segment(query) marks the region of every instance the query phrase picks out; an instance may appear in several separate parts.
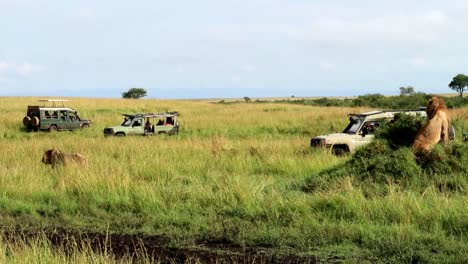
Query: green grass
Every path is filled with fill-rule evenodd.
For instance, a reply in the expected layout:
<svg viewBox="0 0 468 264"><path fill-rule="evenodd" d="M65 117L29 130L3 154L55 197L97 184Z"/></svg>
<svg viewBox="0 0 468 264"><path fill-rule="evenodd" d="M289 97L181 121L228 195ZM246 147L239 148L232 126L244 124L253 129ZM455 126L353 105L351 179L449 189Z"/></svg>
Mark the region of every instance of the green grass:
<svg viewBox="0 0 468 264"><path fill-rule="evenodd" d="M468 249L467 176L462 173L429 175L422 174L419 165L411 163L409 149L397 151L387 170L401 173L398 179L378 174L380 169L368 174L354 172L346 165L356 161L350 157L338 158L323 150L311 150L309 146L310 136L340 130L347 124L346 114L366 109L326 108L295 105L261 104L216 104L200 101L185 101L74 99L70 102L82 117L93 119L93 126L85 131L50 133L28 133L21 130L21 121L27 104L34 104L34 98L0 98L0 111L11 111L0 128L0 223L6 228L18 225L29 229L55 227L107 232L156 234L170 237L172 246L193 246L203 241L227 241L240 246L259 246L316 256L325 261L336 258L352 262L411 262L458 263L467 261ZM181 132L179 136L104 138L102 132L103 127L120 123L120 113L158 112L166 109L180 111ZM54 169L39 162L45 149L56 147L68 153L77 152L84 154L90 163L84 168L73 166ZM25 246L21 249L33 255L38 251L48 251L46 246ZM466 117L467 108L452 111L453 116ZM468 157L468 151L456 154ZM405 173L411 173L411 178L405 180Z"/></svg>
<svg viewBox="0 0 468 264"><path fill-rule="evenodd" d="M67 248L61 247L54 247L46 238L39 235L37 238L27 240L19 239L14 242L7 242L0 240L0 263L15 263L28 264L37 263L58 264L69 263L73 264L92 263L106 264L115 263L122 264L139 263L143 264L150 263L158 263L158 260L151 259L145 252L141 251L132 256L126 256L118 259L112 252L103 252L97 253L90 244L84 243L76 242L76 247ZM197 260L190 263L200 263Z"/></svg>

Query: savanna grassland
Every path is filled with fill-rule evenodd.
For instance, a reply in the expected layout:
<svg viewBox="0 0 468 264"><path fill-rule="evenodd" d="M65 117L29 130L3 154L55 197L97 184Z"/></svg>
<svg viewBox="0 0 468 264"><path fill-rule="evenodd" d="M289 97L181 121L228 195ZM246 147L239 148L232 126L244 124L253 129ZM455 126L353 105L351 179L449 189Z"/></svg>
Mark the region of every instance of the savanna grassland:
<svg viewBox="0 0 468 264"><path fill-rule="evenodd" d="M93 120L91 128L82 131L50 133L24 131L21 122L27 105L36 103L37 98L2 97L0 101L2 118L0 130L0 223L4 229L41 230L62 229L104 233L156 235L166 237L168 246L182 248L192 248L207 244L220 242L242 248L265 248L274 253L310 257L310 261L381 262L414 262L459 263L468 261L468 210L467 175L454 175L460 188L455 191L440 188L432 183L415 187L400 184L390 178L380 183L386 191L371 191L348 176L330 182L323 172L347 163L351 157L336 158L326 151L309 147L310 136L341 130L346 126L348 113L369 110L364 108L319 107L272 103L252 103L218 104L206 101L177 100L173 101L152 100L96 99L72 98L68 105L77 109L80 117ZM99 254L87 249L68 254L53 250L44 239L0 243L0 262L27 263L31 260L42 259L42 263L82 262L95 263L111 263L116 260L108 255ZM105 126L118 125L122 120L121 113L158 112L166 111L179 111L180 134L175 136L104 138L102 131ZM78 152L88 157L87 167L70 166L54 169L41 163L42 153L53 146L67 153ZM459 125L468 115L468 108L449 110ZM318 177L321 186L312 190L303 187Z"/></svg>

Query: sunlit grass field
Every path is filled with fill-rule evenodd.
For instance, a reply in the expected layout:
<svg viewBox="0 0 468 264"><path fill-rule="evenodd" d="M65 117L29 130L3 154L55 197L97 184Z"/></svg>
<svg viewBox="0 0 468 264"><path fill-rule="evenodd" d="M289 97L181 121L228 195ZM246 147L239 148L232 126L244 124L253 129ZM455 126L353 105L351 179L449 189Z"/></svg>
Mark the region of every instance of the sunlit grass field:
<svg viewBox="0 0 468 264"><path fill-rule="evenodd" d="M80 117L93 120L91 128L83 131L49 133L23 131L22 121L27 105L37 104L37 98L2 97L0 101L2 117L0 128L0 222L5 228L18 227L29 229L55 227L106 232L158 234L170 237L174 246L194 246L203 241L226 241L235 245L253 247L262 246L303 255L313 255L325 260L335 256L353 262L364 261L457 263L468 260L468 196L465 190L454 194L439 192L434 186L421 191L395 187L393 191L383 195L370 196L345 179L334 187L314 192L303 192L300 187L305 180L346 161L350 157L338 158L323 150L313 150L309 148L310 136L332 132L339 132L347 125L347 113L370 110L363 108L331 108L269 103L217 104L207 101L173 100L175 101L71 98L67 105L78 110ZM176 136L105 138L102 132L104 127L121 124L123 113L159 112L167 111L179 111L180 134ZM71 166L55 169L41 163L43 151L54 147L68 153L78 152L88 157L87 167ZM32 254L45 254L52 259L64 257L59 254L47 255L49 246L36 242L32 245L12 246L4 243L0 250L0 260L10 258L9 248L19 248ZM462 123L468 115L468 109L457 109L450 112L454 120ZM85 252L75 256L90 262L107 262L106 256L90 256ZM29 254L17 254L15 259L21 262Z"/></svg>

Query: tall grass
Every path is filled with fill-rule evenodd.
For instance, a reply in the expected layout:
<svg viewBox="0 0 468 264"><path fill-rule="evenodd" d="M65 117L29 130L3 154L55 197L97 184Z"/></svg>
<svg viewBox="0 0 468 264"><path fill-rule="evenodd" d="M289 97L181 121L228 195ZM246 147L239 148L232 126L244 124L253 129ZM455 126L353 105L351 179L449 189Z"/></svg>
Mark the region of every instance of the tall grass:
<svg viewBox="0 0 468 264"><path fill-rule="evenodd" d="M352 259L400 261L449 262L466 261L468 245L467 197L466 192L448 193L439 191L437 186L429 185L422 191L401 185L397 182L381 183L388 190L383 194L369 196L367 189L345 176L336 181L322 177L316 182L319 187L305 193L298 186L326 170L339 168L349 158L338 158L323 150L311 150L309 146L310 137L319 134L341 131L347 123L346 113L368 110L361 108L327 108L296 105L262 104L215 104L204 101L175 101L72 98L69 104L78 109L80 116L93 120L92 128L83 131L50 133L43 132L31 133L23 131L21 121L27 105L35 103L35 98L0 98L0 112L5 113L0 130L0 223L5 226L20 226L33 228L60 227L86 230L167 235L174 246L191 246L206 241L225 241L242 246L266 246L278 249L286 249L299 254L310 254L326 259L333 257ZM179 110L181 129L179 136L104 138L101 132L105 126L121 123L120 113L157 112ZM84 168L75 166L53 169L39 162L45 150L54 147L69 152L83 153L90 163ZM461 123L468 113L466 108L450 112ZM34 247L26 246L22 250L34 252Z"/></svg>
<svg viewBox="0 0 468 264"><path fill-rule="evenodd" d="M0 241L0 263L10 263L33 264L37 263L58 264L68 263L73 264L91 263L96 264L105 264L109 263L126 264L132 264L137 263L141 264L158 263L162 260L150 258L145 252L141 251L135 252L137 254L118 257L111 252L105 250L99 251L95 249L88 243L80 242L76 242L75 246L67 247L52 245L50 241L45 237L38 236L31 239L20 238L12 242ZM201 263L195 260L189 263Z"/></svg>

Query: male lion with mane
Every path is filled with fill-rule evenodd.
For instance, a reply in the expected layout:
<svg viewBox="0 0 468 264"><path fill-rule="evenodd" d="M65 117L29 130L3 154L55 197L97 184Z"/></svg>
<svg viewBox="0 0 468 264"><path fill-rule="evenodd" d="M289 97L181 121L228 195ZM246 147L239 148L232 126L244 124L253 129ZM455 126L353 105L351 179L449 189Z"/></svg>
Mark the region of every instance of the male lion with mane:
<svg viewBox="0 0 468 264"><path fill-rule="evenodd" d="M86 157L78 153L68 154L66 154L61 151L57 149L52 149L44 152L42 159L42 162L47 165L52 165L50 166L54 167L58 165L67 165L67 164L72 162L77 164L83 166L86 164Z"/></svg>
<svg viewBox="0 0 468 264"><path fill-rule="evenodd" d="M433 145L440 142L447 143L449 140L450 118L448 114L447 108L443 99L433 96L429 101L426 109L427 117L427 121L419 130L414 141L413 145L413 149L414 153L418 155L422 154L424 155L429 153Z"/></svg>

